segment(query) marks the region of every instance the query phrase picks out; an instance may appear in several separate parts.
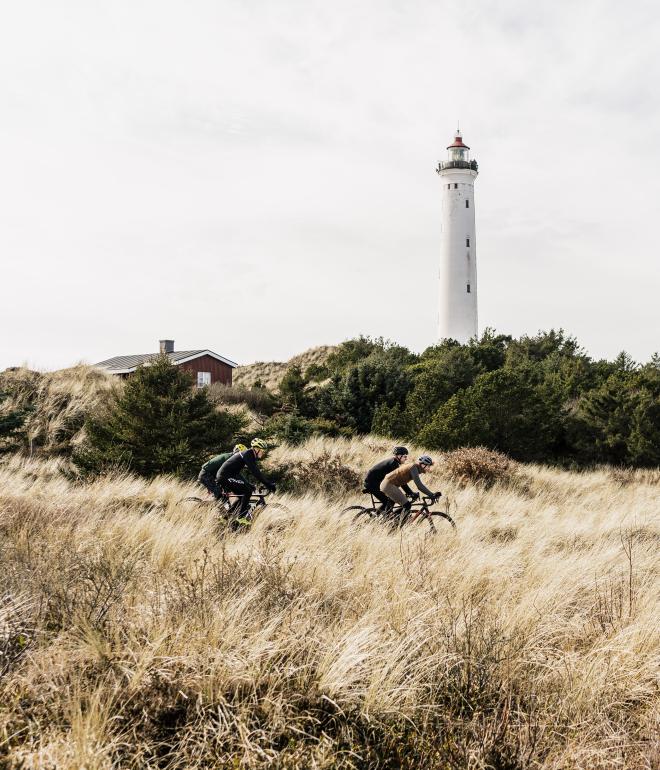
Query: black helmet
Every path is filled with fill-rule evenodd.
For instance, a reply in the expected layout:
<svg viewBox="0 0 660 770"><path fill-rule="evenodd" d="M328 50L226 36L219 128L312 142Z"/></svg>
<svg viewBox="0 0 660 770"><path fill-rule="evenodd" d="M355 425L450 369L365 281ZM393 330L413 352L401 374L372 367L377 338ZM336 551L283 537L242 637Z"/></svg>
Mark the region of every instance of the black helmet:
<svg viewBox="0 0 660 770"><path fill-rule="evenodd" d="M402 446L395 446L393 450L393 455L398 456L404 455L408 455L409 451L406 447Z"/></svg>

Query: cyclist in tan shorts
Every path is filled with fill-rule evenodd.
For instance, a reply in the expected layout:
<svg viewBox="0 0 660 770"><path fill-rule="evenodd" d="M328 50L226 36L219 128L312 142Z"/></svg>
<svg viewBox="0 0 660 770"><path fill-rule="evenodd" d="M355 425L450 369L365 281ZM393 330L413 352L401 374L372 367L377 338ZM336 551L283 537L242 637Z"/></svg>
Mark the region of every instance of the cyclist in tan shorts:
<svg viewBox="0 0 660 770"><path fill-rule="evenodd" d="M387 474L381 483L380 490L392 500L403 507L409 507L410 503L406 495L400 488L413 481L422 494L435 498L440 497L439 493L434 493L425 486L421 480L420 474L426 472L433 464L432 458L427 455L423 455L415 462L402 464L396 469Z"/></svg>

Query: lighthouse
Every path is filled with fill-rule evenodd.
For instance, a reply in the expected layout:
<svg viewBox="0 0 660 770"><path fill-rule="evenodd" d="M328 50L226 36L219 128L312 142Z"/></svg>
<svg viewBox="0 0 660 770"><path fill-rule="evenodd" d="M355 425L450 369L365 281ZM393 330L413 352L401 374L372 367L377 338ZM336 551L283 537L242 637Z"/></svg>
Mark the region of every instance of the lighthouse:
<svg viewBox="0 0 660 770"><path fill-rule="evenodd" d="M439 282L439 339L454 339L463 344L478 334L474 182L478 174L477 162L469 157L470 148L463 142L460 130L457 130L452 144L447 147L447 160L440 161L437 168L442 184L442 199Z"/></svg>

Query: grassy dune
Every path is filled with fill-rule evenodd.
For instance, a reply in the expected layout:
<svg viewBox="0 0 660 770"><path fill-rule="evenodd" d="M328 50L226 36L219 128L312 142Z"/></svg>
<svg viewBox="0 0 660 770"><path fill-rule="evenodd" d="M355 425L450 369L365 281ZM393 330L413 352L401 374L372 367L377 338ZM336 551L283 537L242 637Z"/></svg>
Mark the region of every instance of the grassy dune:
<svg viewBox="0 0 660 770"><path fill-rule="evenodd" d="M278 496L290 512L265 511L248 534L222 536L208 508L176 505L193 487L165 477L150 482L121 474L84 485L70 480L58 462L12 458L0 466L0 767L11 768L372 768L654 768L658 766L660 612L658 606L659 472L597 472L576 474L522 465L492 488L453 483L441 465L428 484L445 491L458 531L431 538L414 529L391 533L372 526L357 529L335 513L350 497ZM316 440L293 450L282 446L272 454L271 463L331 456L360 471L382 454L385 443L376 438L352 442Z"/></svg>
<svg viewBox="0 0 660 770"><path fill-rule="evenodd" d="M251 387L258 381L265 387L273 391L277 390L282 379L288 368L295 365L300 366L304 371L312 364L323 365L331 353L336 350L336 346L318 346L295 356L287 362L257 362L252 364L240 366L234 370L233 384Z"/></svg>

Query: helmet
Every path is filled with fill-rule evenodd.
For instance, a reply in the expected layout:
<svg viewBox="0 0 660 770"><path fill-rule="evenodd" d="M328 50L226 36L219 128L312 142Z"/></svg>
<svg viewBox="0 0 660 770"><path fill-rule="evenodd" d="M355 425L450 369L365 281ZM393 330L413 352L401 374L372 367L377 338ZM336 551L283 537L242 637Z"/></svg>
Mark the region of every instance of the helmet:
<svg viewBox="0 0 660 770"><path fill-rule="evenodd" d="M233 453L241 452L246 450L247 448L244 444L238 443L233 448Z"/></svg>
<svg viewBox="0 0 660 770"><path fill-rule="evenodd" d="M408 455L409 453L408 449L406 447L402 446L395 446L393 450L393 455L397 456L404 455Z"/></svg>
<svg viewBox="0 0 660 770"><path fill-rule="evenodd" d="M423 455L418 458L418 462L423 465L430 466L434 465L432 458L427 455Z"/></svg>
<svg viewBox="0 0 660 770"><path fill-rule="evenodd" d="M251 442L251 447L261 449L265 451L269 448L267 444L263 439L258 438L254 438Z"/></svg>

